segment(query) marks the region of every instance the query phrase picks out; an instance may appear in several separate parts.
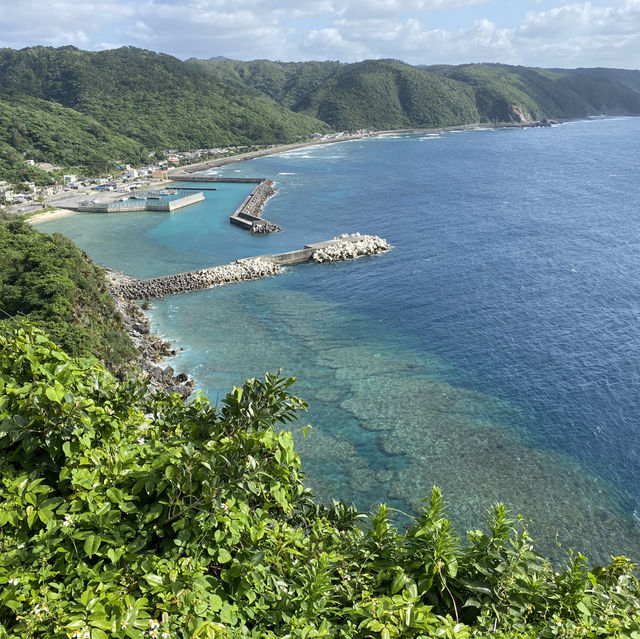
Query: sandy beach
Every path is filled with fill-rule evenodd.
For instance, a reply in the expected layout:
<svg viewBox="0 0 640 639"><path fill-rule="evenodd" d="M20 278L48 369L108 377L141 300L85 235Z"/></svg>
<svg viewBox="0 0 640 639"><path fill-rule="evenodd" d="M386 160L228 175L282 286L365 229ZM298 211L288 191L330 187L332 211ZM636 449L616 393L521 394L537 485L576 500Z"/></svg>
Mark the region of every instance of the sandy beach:
<svg viewBox="0 0 640 639"><path fill-rule="evenodd" d="M321 145L373 137L378 135L382 132L368 132L364 133L340 136L335 138L323 140L313 140L297 143L277 145L259 151L255 151L244 153L213 159L203 162L177 167L169 170L168 175L170 179L183 173L190 173L197 172L234 163L286 152L288 151Z"/></svg>
<svg viewBox="0 0 640 639"><path fill-rule="evenodd" d="M520 128L540 125L536 122L528 123L477 123L418 129L419 128L372 131L352 134L338 134L334 137L328 139L312 140L297 143L277 145L261 150L233 155L169 169L168 174L169 179L179 179L180 174L198 172L234 163L305 148L362 139L374 138L387 135L428 134L479 129L510 128Z"/></svg>
<svg viewBox="0 0 640 639"><path fill-rule="evenodd" d="M60 208L58 208L52 211L49 211L38 214L26 220L26 224L31 224L43 222L65 217L72 215L76 213L76 211Z"/></svg>

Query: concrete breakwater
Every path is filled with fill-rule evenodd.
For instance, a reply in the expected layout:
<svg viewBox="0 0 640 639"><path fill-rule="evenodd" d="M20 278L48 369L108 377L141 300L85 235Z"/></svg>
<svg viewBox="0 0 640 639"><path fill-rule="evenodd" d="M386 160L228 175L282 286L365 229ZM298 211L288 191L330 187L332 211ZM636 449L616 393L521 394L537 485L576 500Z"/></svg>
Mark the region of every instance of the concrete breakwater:
<svg viewBox="0 0 640 639"><path fill-rule="evenodd" d="M80 203L77 208L78 211L100 213L117 213L141 211L148 211L171 212L202 201L205 199L202 192L181 194L176 197L169 198L159 197L143 197L105 203Z"/></svg>
<svg viewBox="0 0 640 639"><path fill-rule="evenodd" d="M265 234L280 231L280 227L274 223L262 218L262 214L266 201L276 193L275 184L272 180L265 178L237 177L227 177L203 175L196 175L175 172L171 174L172 181L212 183L235 183L258 184L230 217L230 223L257 234Z"/></svg>
<svg viewBox="0 0 640 639"><path fill-rule="evenodd" d="M268 179L264 179L260 183L250 194L230 217L230 222L233 224L249 230L254 233L267 233L279 231L279 227L270 221L262 219L262 214L266 201L276 193L274 182Z"/></svg>
<svg viewBox="0 0 640 639"><path fill-rule="evenodd" d="M303 249L286 253L241 259L229 264L145 280L136 280L126 276L121 276L117 279L112 279L111 286L114 295L123 299L130 300L161 297L171 294L205 289L225 284L255 279L278 274L284 265L292 265L307 262L319 262L342 261L366 255L378 254L389 249L388 243L382 238L357 234L349 235L345 234L328 241L307 245Z"/></svg>

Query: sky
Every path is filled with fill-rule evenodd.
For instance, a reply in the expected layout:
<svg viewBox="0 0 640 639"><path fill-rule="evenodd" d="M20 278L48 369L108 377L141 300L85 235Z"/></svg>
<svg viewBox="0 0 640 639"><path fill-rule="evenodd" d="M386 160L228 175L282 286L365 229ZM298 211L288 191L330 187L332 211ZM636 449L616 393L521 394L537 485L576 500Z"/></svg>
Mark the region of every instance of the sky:
<svg viewBox="0 0 640 639"><path fill-rule="evenodd" d="M56 46L72 45L85 50L101 50L130 45L186 59L222 56L240 60L266 59L286 61L331 60L351 62L367 59L394 58L413 64L458 64L474 62L496 62L531 66L572 68L598 66L640 69L640 0L596 0L563 4L561 0L84 0L0 0L0 47L20 48L37 45Z"/></svg>

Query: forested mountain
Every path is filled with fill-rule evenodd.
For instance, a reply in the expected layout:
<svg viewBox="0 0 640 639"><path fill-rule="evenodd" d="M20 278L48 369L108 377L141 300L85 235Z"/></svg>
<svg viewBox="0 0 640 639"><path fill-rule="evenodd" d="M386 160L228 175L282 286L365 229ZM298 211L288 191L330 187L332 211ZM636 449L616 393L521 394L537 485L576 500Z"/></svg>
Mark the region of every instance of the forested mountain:
<svg viewBox="0 0 640 639"><path fill-rule="evenodd" d="M72 47L34 47L21 50L0 49L0 178L15 182L32 178L44 182L49 178L24 164L25 158L102 172L115 161L138 163L152 150L167 148L186 149L242 144L288 142L331 130L423 128L482 122L524 122L545 118L568 118L607 113L640 114L640 72L611 69L540 69L492 64L415 67L393 60L370 60L356 63L322 62L281 63L263 60L242 62L221 58L183 62L171 56L129 47L99 52L82 51Z"/></svg>
<svg viewBox="0 0 640 639"><path fill-rule="evenodd" d="M166 148L186 149L257 143L291 142L317 131L329 131L328 125L278 106L272 99L220 81L193 65L188 65L173 57L134 48L128 48L99 52L85 52L72 47L58 48L34 47L17 51L9 49L0 49L0 95L2 114L0 141L24 157L71 165L106 165L115 159L134 162L150 150ZM4 148L1 178L12 177L7 171L23 171L22 163L8 148ZM59 124L51 119L60 118Z"/></svg>
<svg viewBox="0 0 640 639"><path fill-rule="evenodd" d="M277 63L266 61L241 62L229 60L190 60L223 81L264 93L290 109L319 118L337 129L363 128L416 128L480 122L518 122L548 118L569 118L608 113L640 114L640 72L611 69L550 70L492 64L477 64L454 66L415 67L393 60L372 60L351 64L333 62Z"/></svg>
<svg viewBox="0 0 640 639"><path fill-rule="evenodd" d="M512 105L517 105L521 111L533 119L548 118L575 118L603 114L640 114L640 72L615 69L541 69L493 64L474 64L472 65L428 67L424 71L432 71L473 87L478 108L487 121L509 121L514 119Z"/></svg>

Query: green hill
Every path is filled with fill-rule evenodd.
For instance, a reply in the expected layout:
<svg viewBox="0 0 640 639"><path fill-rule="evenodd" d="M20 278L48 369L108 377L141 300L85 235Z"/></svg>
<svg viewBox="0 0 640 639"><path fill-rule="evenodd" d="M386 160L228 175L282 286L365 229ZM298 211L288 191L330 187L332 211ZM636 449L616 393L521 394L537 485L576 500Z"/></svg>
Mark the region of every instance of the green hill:
<svg viewBox="0 0 640 639"><path fill-rule="evenodd" d="M0 179L46 183L50 177L24 164L24 159L34 159L103 173L114 161L138 163L151 151L170 148L183 150L233 145L284 143L306 138L312 133L334 130L424 128L477 123L518 123L545 118L575 118L599 114L640 114L640 72L615 69L540 69L493 64L417 67L393 60L369 60L357 63L321 62L280 63L263 60L245 62L223 59L181 61L174 57L131 47L99 52L82 51L72 47L34 47L20 50L0 49Z"/></svg>
<svg viewBox="0 0 640 639"><path fill-rule="evenodd" d="M640 72L610 69L549 70L493 64L477 64L454 66L415 67L393 60L372 60L351 64L341 64L336 62L280 63L265 61L241 62L228 60L189 61L207 70L218 79L268 95L287 108L319 118L337 129L369 128L380 129L433 127L476 122L505 123L554 118L575 118L602 114L640 114Z"/></svg>
<svg viewBox="0 0 640 639"><path fill-rule="evenodd" d="M6 150L11 160L0 177L11 176L11 171L20 173L17 153L32 155L49 162L76 165L108 164L114 159L136 161L150 150L169 148L187 149L249 144L265 144L295 141L317 131L329 131L326 124L284 108L268 97L218 80L194 65L188 65L173 57L134 48L124 48L101 52L88 52L69 47L60 48L35 47L17 51L9 49L0 49L0 97L3 113L1 141L14 151ZM51 118L63 118L58 124Z"/></svg>
<svg viewBox="0 0 640 639"><path fill-rule="evenodd" d="M352 130L361 128L390 129L455 125L477 121L480 116L475 105L473 91L465 85L394 60L370 60L352 64L341 64L336 62L276 63L265 61L243 62L231 61L191 61L190 62L206 69L218 78L265 93L290 109L310 115L326 122L338 130Z"/></svg>
<svg viewBox="0 0 640 639"><path fill-rule="evenodd" d="M113 131L90 117L56 103L18 94L11 94L0 100L0 175L12 182L31 180L39 184L46 184L52 181L50 175L24 163L25 158L67 167L86 167L93 173L108 172L115 162L124 162L136 164L143 162L147 155L143 144Z"/></svg>
<svg viewBox="0 0 640 639"><path fill-rule="evenodd" d="M608 69L551 70L493 64L474 64L451 67L441 66L427 68L444 76L473 87L478 107L484 119L494 122L515 120L513 106L517 106L524 115L533 119L550 118L578 118L605 113L612 114L640 114L640 72Z"/></svg>
<svg viewBox="0 0 640 639"><path fill-rule="evenodd" d="M127 333L121 316L117 313L102 270L91 262L87 255L76 247L69 239L57 234L53 236L41 233L20 220L0 221L0 332L25 319L38 323L65 351L75 356L98 357L111 367L117 368L132 359L137 353Z"/></svg>

